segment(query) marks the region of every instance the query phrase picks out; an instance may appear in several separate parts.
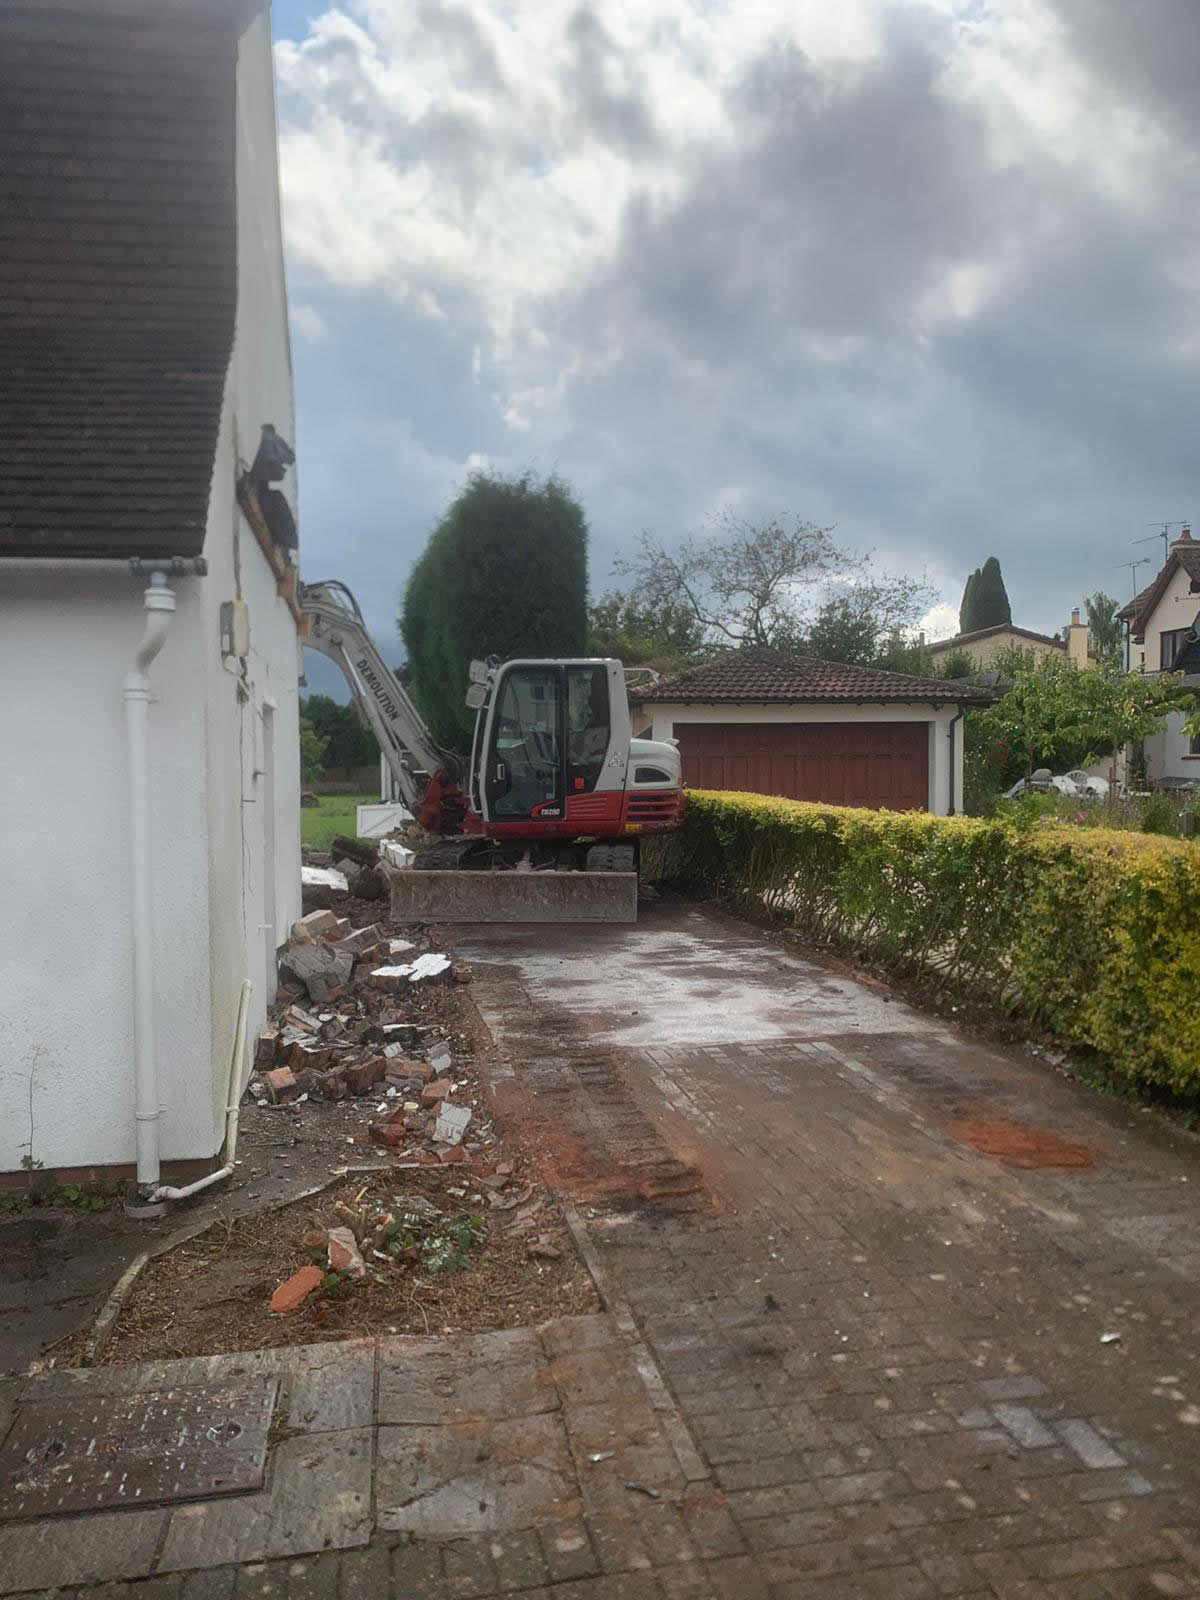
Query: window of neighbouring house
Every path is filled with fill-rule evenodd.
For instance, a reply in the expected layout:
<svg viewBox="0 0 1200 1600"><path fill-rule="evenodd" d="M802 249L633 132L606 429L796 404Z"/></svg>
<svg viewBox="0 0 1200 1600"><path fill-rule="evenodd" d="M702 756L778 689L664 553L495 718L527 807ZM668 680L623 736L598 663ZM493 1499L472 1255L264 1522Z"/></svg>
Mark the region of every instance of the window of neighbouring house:
<svg viewBox="0 0 1200 1600"><path fill-rule="evenodd" d="M1183 629L1165 630L1160 634L1160 670L1167 671L1171 669L1179 649L1190 630L1184 627Z"/></svg>

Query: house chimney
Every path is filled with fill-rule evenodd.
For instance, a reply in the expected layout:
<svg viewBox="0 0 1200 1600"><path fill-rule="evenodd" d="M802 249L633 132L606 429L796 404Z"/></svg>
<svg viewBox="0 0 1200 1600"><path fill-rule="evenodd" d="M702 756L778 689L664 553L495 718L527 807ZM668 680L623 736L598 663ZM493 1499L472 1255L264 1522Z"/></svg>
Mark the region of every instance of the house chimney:
<svg viewBox="0 0 1200 1600"><path fill-rule="evenodd" d="M1174 549L1181 545L1186 545L1190 546L1193 542L1190 525L1184 524L1181 528L1179 536L1172 544L1171 548Z"/></svg>
<svg viewBox="0 0 1200 1600"><path fill-rule="evenodd" d="M1072 608L1070 624L1066 630L1066 639L1068 659L1081 670L1089 665L1089 632L1087 624L1080 621L1080 608Z"/></svg>

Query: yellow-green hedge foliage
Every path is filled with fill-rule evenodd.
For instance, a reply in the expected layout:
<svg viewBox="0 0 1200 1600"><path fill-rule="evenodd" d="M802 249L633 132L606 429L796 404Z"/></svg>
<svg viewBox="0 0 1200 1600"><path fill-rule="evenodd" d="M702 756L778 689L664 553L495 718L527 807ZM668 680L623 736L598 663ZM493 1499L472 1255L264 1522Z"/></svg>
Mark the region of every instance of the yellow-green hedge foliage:
<svg viewBox="0 0 1200 1600"><path fill-rule="evenodd" d="M1039 825L1026 829L991 821L832 807L749 794L692 791L675 861L680 876L751 908L763 908L823 940L851 945L902 970L940 969L947 982L1034 1018L1066 1042L1096 1050L1126 1078L1186 1094L1200 1091L1200 845L1124 832Z"/></svg>

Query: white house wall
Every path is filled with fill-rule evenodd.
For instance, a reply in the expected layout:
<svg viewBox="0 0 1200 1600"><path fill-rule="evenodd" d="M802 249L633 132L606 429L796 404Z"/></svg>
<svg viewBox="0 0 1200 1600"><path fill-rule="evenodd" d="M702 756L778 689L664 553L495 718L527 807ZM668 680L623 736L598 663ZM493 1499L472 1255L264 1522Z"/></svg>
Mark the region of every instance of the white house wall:
<svg viewBox="0 0 1200 1600"><path fill-rule="evenodd" d="M163 1162L212 1157L222 1141L224 1096L241 983L253 983L251 1028L258 1026L275 986L267 950L300 913L297 644L295 624L260 547L237 509L234 490L238 461L252 460L264 421L294 441L290 365L274 171L274 117L268 32L260 16L243 37L238 73L239 329L227 382L205 546L209 575L170 580L179 605L151 674L149 718L155 1001ZM0 584L0 661L5 683L5 762L0 778L0 875L7 914L4 981L0 988L0 1172L17 1170L26 1156L50 1169L124 1166L134 1159L132 974L127 768L122 687L144 627L144 578L134 578L121 563L5 561ZM219 648L219 604L237 595L249 606L251 648L240 694L241 666L223 664ZM266 844L273 840L276 930L265 928ZM264 714L274 719L274 784L265 770Z"/></svg>
<svg viewBox="0 0 1200 1600"><path fill-rule="evenodd" d="M0 600L0 653L6 685L6 760L0 780L0 864L9 925L0 998L0 1171L16 1170L27 1156L47 1167L123 1163L133 1156L132 1032L128 788L122 685L143 630L143 580L112 564L5 562ZM204 707L195 683L205 622L204 578L177 581L178 608L152 676L156 700L150 707L153 906L156 966L155 1009L164 1073L163 1152L182 1157L214 1145L209 1089L208 832L205 803Z"/></svg>
<svg viewBox="0 0 1200 1600"><path fill-rule="evenodd" d="M928 787L931 798L930 811L940 815L961 810L963 761L962 722L956 724L953 765L954 794L951 802L951 776L950 727L958 709L951 705L934 708L927 704L718 704L663 703L647 706L636 721L640 730L650 720L652 739L673 739L675 723L740 724L844 724L854 722L887 723L926 722L929 727Z"/></svg>
<svg viewBox="0 0 1200 1600"><path fill-rule="evenodd" d="M1160 669L1162 632L1192 627L1200 613L1200 595L1191 592L1189 575L1180 568L1172 576L1165 591L1146 623L1144 643L1130 645L1130 670L1157 673ZM1147 776L1151 781L1200 781L1200 760L1190 756L1190 741L1182 730L1184 716L1177 713L1168 715L1162 728L1144 742Z"/></svg>
<svg viewBox="0 0 1200 1600"><path fill-rule="evenodd" d="M260 1027L276 984L267 951L282 942L292 921L300 914L298 703L296 626L265 557L237 506L234 488L238 468L253 461L264 422L295 443L287 310L276 177L276 137L271 48L267 18L260 13L242 36L238 67L238 134L237 147L239 294L236 341L229 371L207 538L209 634L204 656L207 681L210 951L214 1023L209 1074L214 1118L219 1125L242 980L252 981L250 1035ZM243 675L217 651L220 604L238 598L249 612L250 650ZM273 854L275 925L267 925L268 849ZM273 774L265 770L268 742L274 748ZM294 472L282 487L293 494ZM273 813L268 816L267 799L273 789Z"/></svg>

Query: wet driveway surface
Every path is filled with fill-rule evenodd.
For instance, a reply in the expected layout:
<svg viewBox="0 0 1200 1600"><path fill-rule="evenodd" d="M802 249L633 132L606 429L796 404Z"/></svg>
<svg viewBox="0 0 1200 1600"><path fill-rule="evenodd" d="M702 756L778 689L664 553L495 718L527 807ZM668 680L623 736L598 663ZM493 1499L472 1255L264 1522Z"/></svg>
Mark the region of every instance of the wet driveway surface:
<svg viewBox="0 0 1200 1600"><path fill-rule="evenodd" d="M511 1108L547 1135L559 1179L588 1208L604 1263L655 1353L732 1520L746 1581L795 1595L1133 1596L1200 1592L1200 1144L1136 1109L1108 1101L1019 1053L986 1048L815 957L806 959L744 924L687 904L643 906L639 927L460 929L456 941L475 972L474 996L511 1070Z"/></svg>

